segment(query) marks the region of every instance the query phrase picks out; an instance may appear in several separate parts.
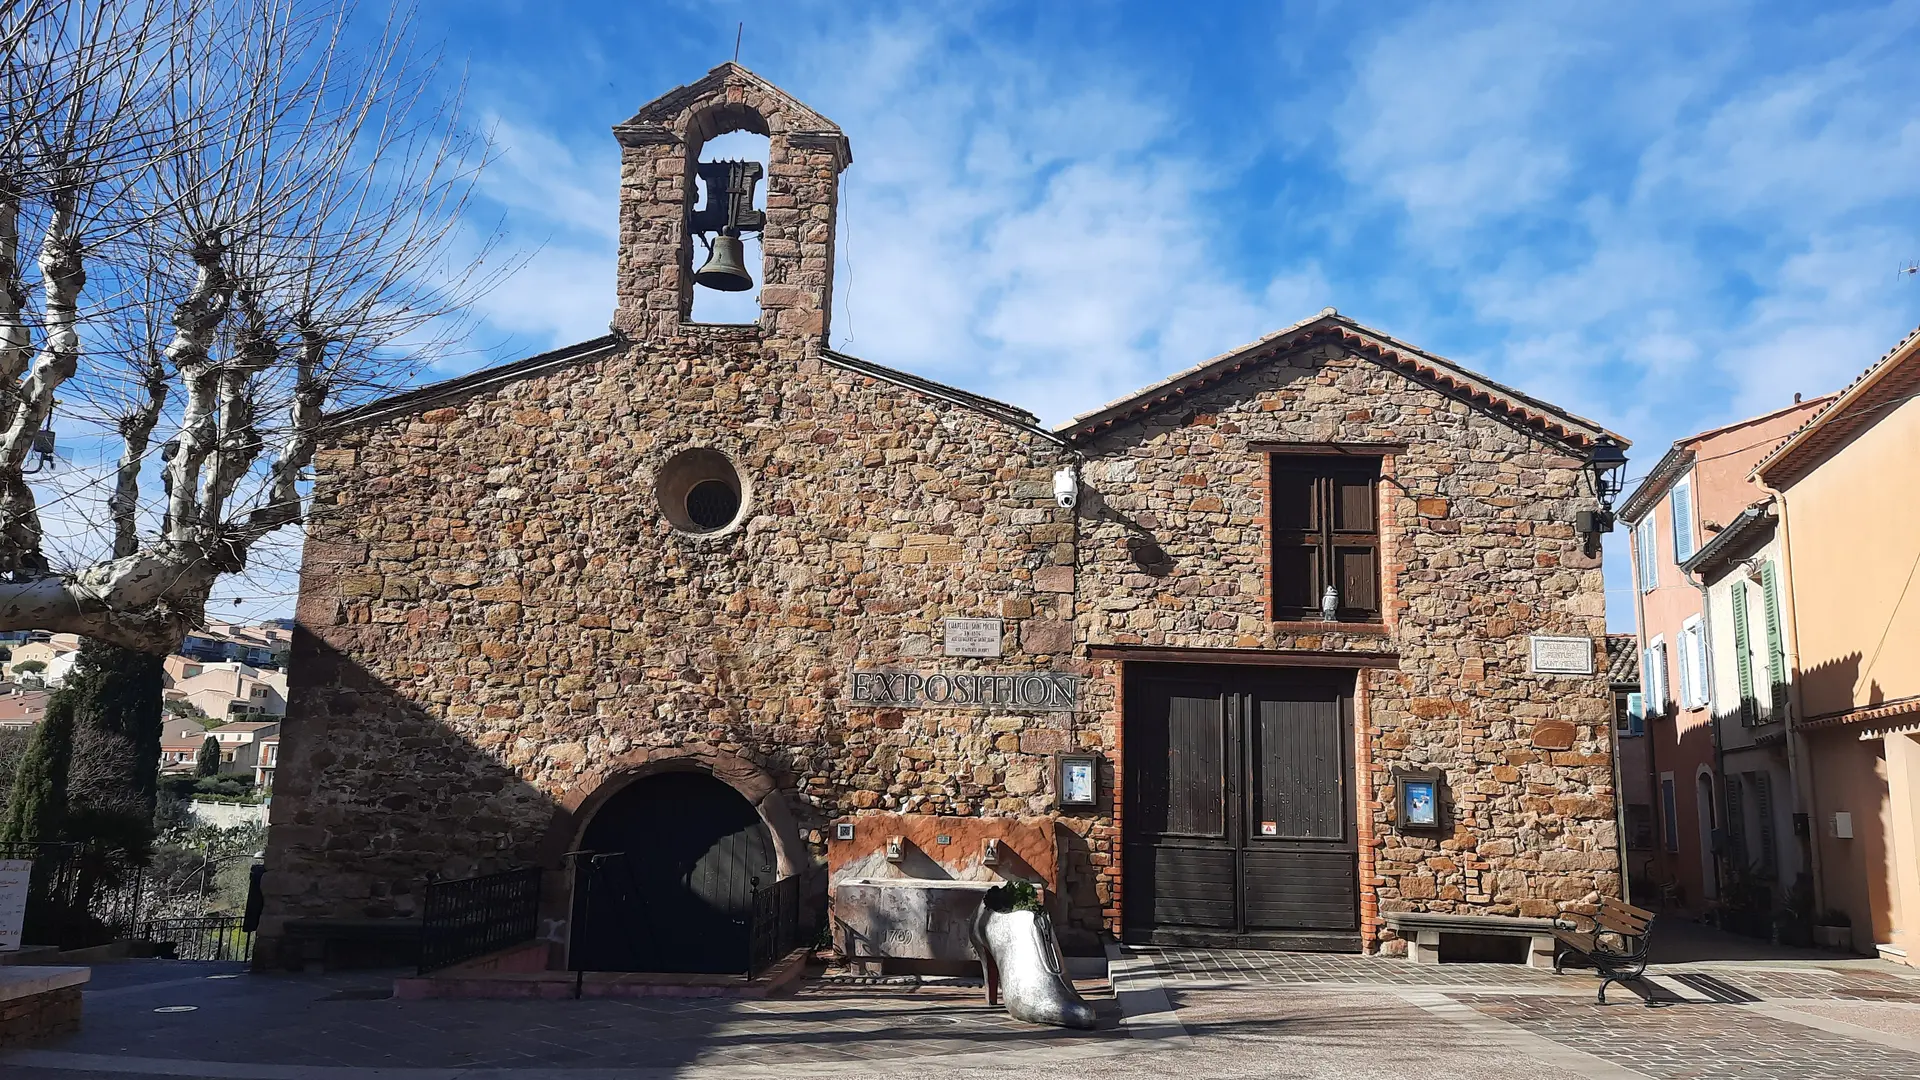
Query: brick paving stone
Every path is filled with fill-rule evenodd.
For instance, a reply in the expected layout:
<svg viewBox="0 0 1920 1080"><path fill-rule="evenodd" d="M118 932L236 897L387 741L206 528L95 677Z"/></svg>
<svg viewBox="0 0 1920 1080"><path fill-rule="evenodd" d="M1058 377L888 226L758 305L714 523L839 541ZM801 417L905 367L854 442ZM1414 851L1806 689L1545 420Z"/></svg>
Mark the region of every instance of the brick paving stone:
<svg viewBox="0 0 1920 1080"><path fill-rule="evenodd" d="M1580 979L1572 988L1585 985L1586 973L1573 971L1558 977L1551 972L1514 965L1476 964L1416 965L1402 958L1342 954L1223 949L1134 947L1133 954L1151 958L1162 979L1172 985L1193 983L1267 985L1305 985L1335 983L1393 986L1472 985L1547 987Z"/></svg>
<svg viewBox="0 0 1920 1080"><path fill-rule="evenodd" d="M1920 979L1861 967L1835 967L1771 968L1734 964L1690 965L1683 969L1706 971L1763 999L1824 999L1920 1003ZM1671 973L1672 969L1654 968L1655 973Z"/></svg>
<svg viewBox="0 0 1920 1080"><path fill-rule="evenodd" d="M978 988L940 986L898 989L804 988L792 997L760 1001L691 998L593 999L582 1001L400 1001L338 995L340 991L382 985L380 976L339 974L319 976L252 975L224 981L163 979L139 994L116 994L87 1005L82 1032L44 1045L49 1050L266 1065L290 1062L350 1067L607 1068L882 1061L969 1050L1037 1048L1130 1038L1118 1025L1118 1007L1110 993L1091 998L1102 1017L1102 1030L1089 1034L1026 1025L985 1004ZM152 1009L165 1004L197 1004L195 1012L156 1015Z"/></svg>
<svg viewBox="0 0 1920 1080"><path fill-rule="evenodd" d="M1598 1006L1589 1001L1544 995L1455 994L1455 999L1489 1016L1586 1053L1664 1080L1717 1080L1721 1078L1792 1078L1796 1080L1920 1080L1920 1055L1791 1023L1735 1006L1696 1004L1648 1009L1639 1003Z"/></svg>

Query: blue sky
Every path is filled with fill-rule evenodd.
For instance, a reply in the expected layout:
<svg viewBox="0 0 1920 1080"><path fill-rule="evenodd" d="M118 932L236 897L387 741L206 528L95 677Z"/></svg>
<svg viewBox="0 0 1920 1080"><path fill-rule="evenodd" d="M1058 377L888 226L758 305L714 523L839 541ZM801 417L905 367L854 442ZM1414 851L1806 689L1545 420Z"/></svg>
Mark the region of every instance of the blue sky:
<svg viewBox="0 0 1920 1080"><path fill-rule="evenodd" d="M1676 437L1841 386L1920 321L1920 280L1897 272L1920 255L1919 5L1569 4L1153 4L541 3L428 0L419 16L422 41L443 43L451 77L465 75L468 116L493 127L501 157L483 178L479 214L529 259L518 277L483 301L479 365L604 333L612 307L617 152L608 127L732 55L736 23L746 22L740 61L841 124L856 156L844 180L834 346L1017 403L1054 422L1327 306L1605 423L1635 439L1635 477ZM1623 547L1608 547L1615 628L1631 624Z"/></svg>

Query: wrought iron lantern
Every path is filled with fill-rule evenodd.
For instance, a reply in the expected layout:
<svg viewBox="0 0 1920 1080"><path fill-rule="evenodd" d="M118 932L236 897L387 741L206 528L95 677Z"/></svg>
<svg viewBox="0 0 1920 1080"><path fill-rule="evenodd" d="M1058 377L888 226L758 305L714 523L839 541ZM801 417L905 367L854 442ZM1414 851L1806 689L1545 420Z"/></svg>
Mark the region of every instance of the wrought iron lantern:
<svg viewBox="0 0 1920 1080"><path fill-rule="evenodd" d="M1622 447L1610 436L1603 434L1598 438L1589 454L1585 468L1589 476L1599 505L1597 510L1583 511L1577 515L1576 528L1586 537L1589 554L1594 553L1601 536L1612 531L1615 521L1613 502L1624 487L1623 474L1628 459Z"/></svg>

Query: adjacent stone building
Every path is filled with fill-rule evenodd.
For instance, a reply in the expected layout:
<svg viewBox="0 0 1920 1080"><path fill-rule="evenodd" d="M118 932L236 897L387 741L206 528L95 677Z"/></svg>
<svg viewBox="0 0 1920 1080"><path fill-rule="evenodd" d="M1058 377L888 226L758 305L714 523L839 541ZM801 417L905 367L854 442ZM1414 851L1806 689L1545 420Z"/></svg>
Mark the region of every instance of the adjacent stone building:
<svg viewBox="0 0 1920 1080"><path fill-rule="evenodd" d="M1327 311L1053 430L1020 409L828 349L837 184L852 151L837 127L737 65L725 64L614 129L622 147L618 307L610 336L337 414L319 457L266 874L259 963L292 962L288 924L416 916L424 883L532 865L544 868L546 932L566 939L579 851L620 852L645 895L684 894L674 916L722 937L748 894L860 846L882 873L1041 873L1071 945L1109 936L1399 952L1394 912L1532 918L1620 892L1600 558L1575 523L1596 505L1587 460L1598 426ZM758 324L691 323L696 162L707 139L742 128L770 139ZM974 847L1005 822L1005 858L946 850L953 836ZM657 953L655 966L698 968L701 958Z"/></svg>

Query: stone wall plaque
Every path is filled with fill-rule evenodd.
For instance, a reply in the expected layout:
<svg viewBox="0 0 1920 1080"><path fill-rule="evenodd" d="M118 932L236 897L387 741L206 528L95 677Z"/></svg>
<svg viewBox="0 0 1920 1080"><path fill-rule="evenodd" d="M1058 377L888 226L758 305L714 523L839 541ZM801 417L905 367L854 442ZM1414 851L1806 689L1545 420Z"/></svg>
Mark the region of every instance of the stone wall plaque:
<svg viewBox="0 0 1920 1080"><path fill-rule="evenodd" d="M17 951L22 947L22 937L32 864L31 860L7 859L0 861L0 952Z"/></svg>
<svg viewBox="0 0 1920 1080"><path fill-rule="evenodd" d="M1590 675L1595 673L1593 642L1591 638L1562 636L1532 635L1529 639L1531 659L1531 672L1538 674Z"/></svg>
<svg viewBox="0 0 1920 1080"><path fill-rule="evenodd" d="M855 707L906 708L992 708L1010 711L1072 711L1077 705L1081 677L1046 671L1028 671L1008 673L982 672L906 672L858 669L849 673L850 700Z"/></svg>
<svg viewBox="0 0 1920 1080"><path fill-rule="evenodd" d="M1002 655L1003 623L999 618L946 618L944 622L944 653L950 656L997 657Z"/></svg>

